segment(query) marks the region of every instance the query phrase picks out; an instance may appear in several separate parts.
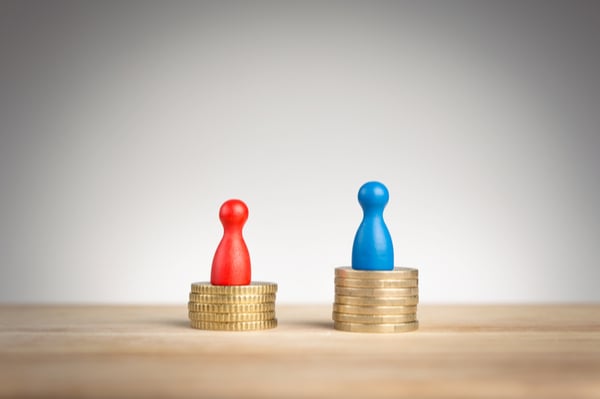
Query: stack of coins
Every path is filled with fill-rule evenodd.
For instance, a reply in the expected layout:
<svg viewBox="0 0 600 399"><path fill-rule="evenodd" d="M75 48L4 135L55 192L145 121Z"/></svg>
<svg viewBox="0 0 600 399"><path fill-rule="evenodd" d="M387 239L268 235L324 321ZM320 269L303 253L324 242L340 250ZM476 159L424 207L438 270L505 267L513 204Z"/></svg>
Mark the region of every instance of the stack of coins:
<svg viewBox="0 0 600 399"><path fill-rule="evenodd" d="M333 312L334 328L338 330L357 332L387 333L412 331L418 329L418 323L416 314L418 301L418 270L410 268L398 268L388 271L375 271L355 270L349 267L340 267L335 269L335 301L333 305Z"/></svg>
<svg viewBox="0 0 600 399"><path fill-rule="evenodd" d="M277 320L275 316L275 303L277 288L277 284L265 282L253 282L249 285L237 286L225 286L213 285L209 282L191 283L191 291L188 304L188 312L192 327L205 330L240 331L260 330L273 328L277 326Z"/></svg>

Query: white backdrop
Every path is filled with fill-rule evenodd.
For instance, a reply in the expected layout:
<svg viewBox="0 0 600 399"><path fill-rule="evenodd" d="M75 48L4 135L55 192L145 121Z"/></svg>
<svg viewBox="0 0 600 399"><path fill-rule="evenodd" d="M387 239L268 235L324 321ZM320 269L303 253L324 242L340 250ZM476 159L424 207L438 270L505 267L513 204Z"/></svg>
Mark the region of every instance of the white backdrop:
<svg viewBox="0 0 600 399"><path fill-rule="evenodd" d="M251 213L244 232L253 262L253 279L279 282L279 303L333 301L333 267L350 264L352 240L362 216L355 194L368 179L384 181L391 194L385 217L394 242L397 265L419 267L421 302L599 301L600 195L600 26L597 2L397 2L240 2L189 3L51 2L6 1L0 5L0 300L6 302L184 303L190 282L209 279L212 257L222 233L217 211L224 200L235 197L246 201Z"/></svg>

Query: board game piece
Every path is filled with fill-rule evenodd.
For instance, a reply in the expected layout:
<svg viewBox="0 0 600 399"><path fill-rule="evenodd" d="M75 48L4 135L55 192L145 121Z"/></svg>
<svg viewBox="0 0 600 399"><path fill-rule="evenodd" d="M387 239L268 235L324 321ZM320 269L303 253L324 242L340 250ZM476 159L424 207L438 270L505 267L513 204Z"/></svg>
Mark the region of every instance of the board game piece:
<svg viewBox="0 0 600 399"><path fill-rule="evenodd" d="M389 200L389 193L385 185L379 182L372 181L364 184L360 189L358 193L358 200L363 210L363 219L356 233L352 250L352 268L358 270L392 270L394 267L394 255L392 239L383 218L383 211Z"/></svg>
<svg viewBox="0 0 600 399"><path fill-rule="evenodd" d="M225 202L220 208L219 217L223 226L224 230L223 236L218 246L213 259L211 271L211 284L229 286L234 285L248 285L251 281L251 266L249 253L242 234L242 229L248 217L248 209L245 203L237 199L232 199Z"/></svg>

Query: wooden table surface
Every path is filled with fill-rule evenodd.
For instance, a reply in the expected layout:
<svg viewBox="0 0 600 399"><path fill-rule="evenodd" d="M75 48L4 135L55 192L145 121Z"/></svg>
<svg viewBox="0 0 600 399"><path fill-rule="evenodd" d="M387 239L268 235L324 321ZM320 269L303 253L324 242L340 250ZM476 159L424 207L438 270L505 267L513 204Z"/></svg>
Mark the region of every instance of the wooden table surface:
<svg viewBox="0 0 600 399"><path fill-rule="evenodd" d="M244 397L325 397L366 398L383 397L438 398L442 397L473 398L478 397L600 398L600 305L508 306L419 306L420 329L416 332L396 334L366 334L341 332L332 329L331 306L278 306L279 328L260 332L209 332L188 328L186 305L174 306L0 306L0 397L141 397L239 398Z"/></svg>

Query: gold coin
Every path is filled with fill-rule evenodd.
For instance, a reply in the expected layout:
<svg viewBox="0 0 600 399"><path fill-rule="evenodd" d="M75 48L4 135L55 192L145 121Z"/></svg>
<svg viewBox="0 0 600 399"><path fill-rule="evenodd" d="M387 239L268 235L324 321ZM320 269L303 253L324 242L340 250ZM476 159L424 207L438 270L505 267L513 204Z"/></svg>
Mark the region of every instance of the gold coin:
<svg viewBox="0 0 600 399"><path fill-rule="evenodd" d="M350 314L373 315L389 315L412 314L416 313L417 309L417 306L365 306L345 305L334 303L333 306L333 311L336 312Z"/></svg>
<svg viewBox="0 0 600 399"><path fill-rule="evenodd" d="M398 306L417 305L419 300L419 296L410 296L398 298L389 298L367 297L357 297L349 296L335 295L335 302L339 304L348 305L371 306Z"/></svg>
<svg viewBox="0 0 600 399"><path fill-rule="evenodd" d="M418 295L418 287L404 288L361 288L345 287L335 286L335 294L344 296L365 297L392 298L405 297Z"/></svg>
<svg viewBox="0 0 600 399"><path fill-rule="evenodd" d="M254 295L273 294L277 292L277 283L261 282L256 281L251 283L250 285L226 286L213 285L209 282L198 282L190 284L192 293L215 295Z"/></svg>
<svg viewBox="0 0 600 399"><path fill-rule="evenodd" d="M240 304L208 304L204 303L188 302L188 310L194 312L217 313L257 313L271 311L275 311L275 303Z"/></svg>
<svg viewBox="0 0 600 399"><path fill-rule="evenodd" d="M275 311L248 313L215 313L197 312L189 311L188 313L190 321L191 320L214 322L235 322L258 321L271 320L275 318Z"/></svg>
<svg viewBox="0 0 600 399"><path fill-rule="evenodd" d="M215 322L192 320L190 322L192 328L207 330L234 331L242 331L261 330L275 328L277 325L277 319L272 319L270 320L239 322Z"/></svg>
<svg viewBox="0 0 600 399"><path fill-rule="evenodd" d="M349 314L336 312L332 312L332 317L334 321L345 322L359 323L370 324L390 324L410 322L417 320L415 313L396 315L377 315L355 314Z"/></svg>
<svg viewBox="0 0 600 399"><path fill-rule="evenodd" d="M418 329L419 325L418 321L402 323L378 324L374 324L354 323L334 321L334 328L338 330L353 332L378 333L394 333L414 331Z"/></svg>
<svg viewBox="0 0 600 399"><path fill-rule="evenodd" d="M362 279L417 279L418 277L418 269L401 267L397 267L392 270L385 271L375 270L374 271L368 270L356 270L349 267L339 267L335 269L335 277Z"/></svg>
<svg viewBox="0 0 600 399"><path fill-rule="evenodd" d="M418 280L416 279L385 280L367 279L352 279L348 278L336 277L335 280L335 285L338 286L360 288L397 288L418 287Z"/></svg>
<svg viewBox="0 0 600 399"><path fill-rule="evenodd" d="M276 296L275 294L254 295L215 295L203 294L189 293L189 300L197 303L226 304L236 304L259 303L275 302Z"/></svg>

